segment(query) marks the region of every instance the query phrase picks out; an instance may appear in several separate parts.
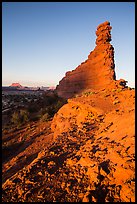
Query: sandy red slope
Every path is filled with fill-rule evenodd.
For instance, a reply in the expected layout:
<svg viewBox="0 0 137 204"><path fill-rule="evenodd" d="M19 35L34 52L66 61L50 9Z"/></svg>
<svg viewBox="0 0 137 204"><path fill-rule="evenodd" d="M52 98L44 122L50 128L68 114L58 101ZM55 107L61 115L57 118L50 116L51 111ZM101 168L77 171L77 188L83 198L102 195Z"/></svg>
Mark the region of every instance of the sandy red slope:
<svg viewBox="0 0 137 204"><path fill-rule="evenodd" d="M43 149L42 145L47 136L45 131L42 138L33 141L31 145L18 155L14 155L12 159L3 165L3 179L8 175L8 177L8 178L3 184L3 201L43 201L73 201L116 202L128 202L135 201L135 120L135 116L134 114L135 106L134 102L135 94L134 90L130 90L126 89L108 89L93 93L83 94L77 98L69 99L67 104L62 107L54 117L51 125L51 129L53 133L54 140L50 142L48 146ZM7 174L8 170L15 166L19 160L24 166L17 171L10 175ZM35 153L39 153L29 162L23 163L24 159L24 156L32 155ZM31 148L33 149L35 146L35 150L31 152ZM43 132L42 128L39 132Z"/></svg>

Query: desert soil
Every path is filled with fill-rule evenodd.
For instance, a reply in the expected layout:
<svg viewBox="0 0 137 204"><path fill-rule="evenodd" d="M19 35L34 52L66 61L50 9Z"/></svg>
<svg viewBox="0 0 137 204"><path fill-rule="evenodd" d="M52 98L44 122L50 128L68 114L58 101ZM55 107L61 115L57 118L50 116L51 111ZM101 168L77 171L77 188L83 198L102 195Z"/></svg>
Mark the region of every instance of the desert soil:
<svg viewBox="0 0 137 204"><path fill-rule="evenodd" d="M2 162L2 201L5 202L65 202L78 202L82 201L93 202L135 202L135 91L127 88L115 89L110 88L87 94L83 94L71 99L68 99L68 103L63 106L55 115L52 121L46 122L38 122L28 123L19 130L13 129L10 131L3 131L2 144L3 149Z"/></svg>

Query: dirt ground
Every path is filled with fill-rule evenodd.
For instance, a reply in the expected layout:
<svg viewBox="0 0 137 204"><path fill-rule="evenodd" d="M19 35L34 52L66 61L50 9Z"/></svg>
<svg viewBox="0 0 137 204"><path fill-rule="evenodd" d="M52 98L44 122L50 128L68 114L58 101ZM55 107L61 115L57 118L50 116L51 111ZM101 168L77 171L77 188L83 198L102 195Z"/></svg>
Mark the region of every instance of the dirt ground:
<svg viewBox="0 0 137 204"><path fill-rule="evenodd" d="M135 90L131 90L127 88L116 89L109 87L108 89L100 90L96 92L88 91L72 99L68 99L68 103L63 106L55 115L52 121L46 122L32 122L24 126L19 130L13 129L9 132L4 131L2 138L2 201L5 202L34 202L81 202L135 202Z"/></svg>

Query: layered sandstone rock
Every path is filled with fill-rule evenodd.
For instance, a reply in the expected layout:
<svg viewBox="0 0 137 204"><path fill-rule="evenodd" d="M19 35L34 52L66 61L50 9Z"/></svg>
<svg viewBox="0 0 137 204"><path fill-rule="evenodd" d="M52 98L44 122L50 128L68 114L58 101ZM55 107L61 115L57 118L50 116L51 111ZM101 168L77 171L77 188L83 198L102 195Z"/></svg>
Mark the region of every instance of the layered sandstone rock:
<svg viewBox="0 0 137 204"><path fill-rule="evenodd" d="M97 37L96 42L96 46L94 50L90 53L87 60L80 65L74 70L67 72L65 76L59 83L59 84L56 89L59 96L66 98L69 98L73 96L77 93L79 93L86 89L90 89L97 90L104 88L105 88L110 84L115 84L116 77L115 73L114 54L114 49L112 45L110 43L111 39L111 35L110 32L112 28L109 22L107 21L98 26L97 29L96 33Z"/></svg>

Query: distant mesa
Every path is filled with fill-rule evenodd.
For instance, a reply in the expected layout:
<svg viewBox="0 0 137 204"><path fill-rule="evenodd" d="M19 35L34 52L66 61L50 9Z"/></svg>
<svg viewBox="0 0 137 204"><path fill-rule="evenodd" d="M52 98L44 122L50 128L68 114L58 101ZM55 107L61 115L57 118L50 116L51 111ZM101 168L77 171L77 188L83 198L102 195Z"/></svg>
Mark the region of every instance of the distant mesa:
<svg viewBox="0 0 137 204"><path fill-rule="evenodd" d="M13 83L9 86L12 87L22 88L23 87L19 84L21 83Z"/></svg>
<svg viewBox="0 0 137 204"><path fill-rule="evenodd" d="M54 86L52 86L47 88L50 90L55 90L56 87Z"/></svg>
<svg viewBox="0 0 137 204"><path fill-rule="evenodd" d="M74 70L66 72L65 76L59 83L56 88L57 94L61 97L66 98L70 98L86 89L98 90L103 89L108 87L119 86L119 80L116 80L115 66L114 59L114 49L112 45L110 44L111 38L111 34L110 32L112 28L110 25L110 22L106 21L98 26L96 32L96 46L92 52L88 55L88 59L84 62L83 62ZM122 83L120 80L121 85L125 86L126 81L122 79Z"/></svg>
<svg viewBox="0 0 137 204"><path fill-rule="evenodd" d="M52 86L50 87L48 86L46 87L42 86L40 87L36 86L38 87L32 86L34 87L23 86L19 83L13 83L9 86L2 86L2 90L5 91L41 91L39 92L48 91L55 91L53 90L57 87Z"/></svg>

